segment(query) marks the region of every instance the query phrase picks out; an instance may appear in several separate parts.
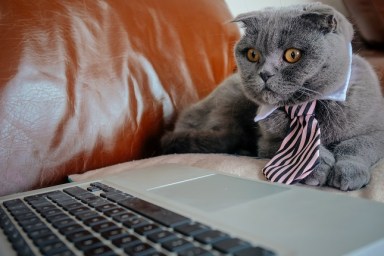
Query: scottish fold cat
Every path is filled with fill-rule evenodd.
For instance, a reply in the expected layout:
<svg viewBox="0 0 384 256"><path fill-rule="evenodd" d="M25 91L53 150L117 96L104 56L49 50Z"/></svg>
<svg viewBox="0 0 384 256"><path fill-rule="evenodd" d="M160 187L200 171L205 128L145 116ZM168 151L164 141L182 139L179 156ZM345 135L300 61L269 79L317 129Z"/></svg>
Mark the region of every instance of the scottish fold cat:
<svg viewBox="0 0 384 256"><path fill-rule="evenodd" d="M244 34L234 48L238 71L222 83L211 95L182 112L177 121L174 129L163 137L162 142L164 153L184 152L220 152L248 154L266 158L273 157L288 131L290 119L283 110L283 106L290 106L304 103L308 101L317 100L315 115L319 123L321 133L320 162L312 173L301 182L306 184L322 186L327 185L344 190L354 190L365 186L370 181L370 168L384 156L384 103L378 79L371 66L362 58L351 53L351 42L353 35L353 28L346 18L332 7L319 3L314 3L281 8L273 8L242 14L236 17L234 21L243 24Z"/></svg>

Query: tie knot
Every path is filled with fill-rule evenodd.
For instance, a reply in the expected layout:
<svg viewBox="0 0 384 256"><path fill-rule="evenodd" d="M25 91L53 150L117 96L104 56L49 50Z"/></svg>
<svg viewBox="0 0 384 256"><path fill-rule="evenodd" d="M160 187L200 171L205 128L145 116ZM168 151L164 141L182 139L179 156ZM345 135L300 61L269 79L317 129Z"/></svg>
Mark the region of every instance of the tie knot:
<svg viewBox="0 0 384 256"><path fill-rule="evenodd" d="M289 106L285 106L285 110L292 120L295 117L301 116L312 115L314 114L314 112L316 104L316 100L308 102L300 105Z"/></svg>

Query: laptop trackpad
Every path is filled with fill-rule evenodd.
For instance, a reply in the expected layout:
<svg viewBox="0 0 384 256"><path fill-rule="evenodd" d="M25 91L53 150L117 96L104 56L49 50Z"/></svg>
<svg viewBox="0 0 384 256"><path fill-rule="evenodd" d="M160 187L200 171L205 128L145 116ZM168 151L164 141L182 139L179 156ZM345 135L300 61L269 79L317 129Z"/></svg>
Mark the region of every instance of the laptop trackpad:
<svg viewBox="0 0 384 256"><path fill-rule="evenodd" d="M173 201L207 211L213 211L220 210L260 198L268 196L288 190L289 189L276 186L272 186L261 182L257 182L230 177L225 175L216 174L206 177L204 177L159 188L150 189L149 191L156 193L157 196L161 196Z"/></svg>

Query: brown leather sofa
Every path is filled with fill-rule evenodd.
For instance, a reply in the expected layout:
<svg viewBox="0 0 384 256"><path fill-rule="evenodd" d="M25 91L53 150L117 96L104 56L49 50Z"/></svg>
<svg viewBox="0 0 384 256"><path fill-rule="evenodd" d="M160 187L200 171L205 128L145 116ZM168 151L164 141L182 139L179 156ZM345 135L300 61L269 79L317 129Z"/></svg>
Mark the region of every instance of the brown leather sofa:
<svg viewBox="0 0 384 256"><path fill-rule="evenodd" d="M344 3L349 13L349 17L354 25L356 32L354 42L354 51L365 58L370 62L377 72L382 85L383 90L384 92L384 1L380 0L344 0Z"/></svg>
<svg viewBox="0 0 384 256"><path fill-rule="evenodd" d="M156 0L134 1L113 0L59 1L1 0L0 8L0 195L65 182L68 175L127 161L158 155L159 140L165 127L171 124L179 110L205 96L220 82L234 70L232 48L239 35L237 25L230 23L231 15L224 0L172 0L160 1Z"/></svg>
<svg viewBox="0 0 384 256"><path fill-rule="evenodd" d="M126 1L120 0L59 1L1 0L0 8L0 195L12 193L65 182L68 175L121 163L155 156L159 154L159 141L164 130L172 125L178 111L207 95L217 84L234 71L235 67L232 51L235 42L239 37L239 31L236 25L229 22L232 18L224 0L165 0ZM370 60L375 62L376 52ZM352 13L355 18L360 13Z"/></svg>

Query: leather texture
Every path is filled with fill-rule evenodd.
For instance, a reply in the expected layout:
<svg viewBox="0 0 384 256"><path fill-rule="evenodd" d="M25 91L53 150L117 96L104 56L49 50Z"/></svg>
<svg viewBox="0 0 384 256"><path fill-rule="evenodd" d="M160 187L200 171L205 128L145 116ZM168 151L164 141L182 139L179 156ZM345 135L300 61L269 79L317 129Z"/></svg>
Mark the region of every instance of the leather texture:
<svg viewBox="0 0 384 256"><path fill-rule="evenodd" d="M349 17L354 24L357 31L355 38L357 39L355 43L354 51L368 60L374 68L380 80L383 93L384 93L384 0L343 0L344 3L351 17ZM359 36L364 41L359 43Z"/></svg>
<svg viewBox="0 0 384 256"><path fill-rule="evenodd" d="M346 6L363 39L370 44L384 49L384 0L344 0L344 3Z"/></svg>
<svg viewBox="0 0 384 256"><path fill-rule="evenodd" d="M171 125L179 110L205 96L236 68L232 52L235 41L240 37L237 25L230 23L232 16L223 0L169 0L165 1L153 0L130 1L120 0L64 0L60 1L42 0L1 0L0 8L0 195L41 187L64 182L68 175L115 164L156 155L158 151L159 139L167 126Z"/></svg>

